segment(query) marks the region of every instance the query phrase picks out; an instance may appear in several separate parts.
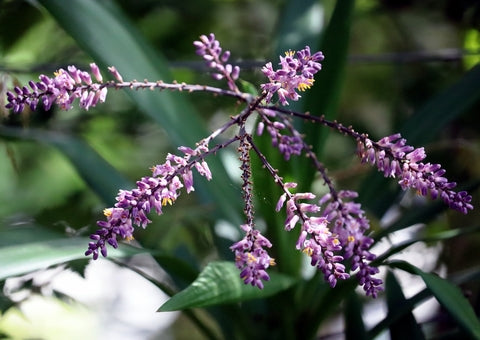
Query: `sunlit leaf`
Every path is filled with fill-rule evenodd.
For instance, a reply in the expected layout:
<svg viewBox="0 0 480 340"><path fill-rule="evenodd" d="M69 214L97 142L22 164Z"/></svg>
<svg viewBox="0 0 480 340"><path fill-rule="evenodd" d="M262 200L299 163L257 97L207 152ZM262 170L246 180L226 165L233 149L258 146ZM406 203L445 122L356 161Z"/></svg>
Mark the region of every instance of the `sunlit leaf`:
<svg viewBox="0 0 480 340"><path fill-rule="evenodd" d="M0 281L12 276L16 276L28 273L36 270L45 269L51 266L58 265L70 261L85 258L84 254L87 248L90 238L60 238L12 245L0 248ZM131 256L135 254L145 252L144 250L126 245L123 245L117 249L109 250L108 256L113 258L118 257ZM1 236L3 232L0 232L0 238Z"/></svg>
<svg viewBox="0 0 480 340"><path fill-rule="evenodd" d="M410 273L420 276L435 297L439 302L449 313L453 319L455 319L460 327L471 336L476 339L480 339L480 323L472 307L465 297L464 297L459 288L454 285L447 280L430 273L427 273L412 265L403 261L390 261L389 266L401 269Z"/></svg>
<svg viewBox="0 0 480 340"><path fill-rule="evenodd" d="M205 268L194 282L188 287L174 296L160 307L158 311L170 311L211 306L244 301L249 299L264 298L273 295L290 287L295 281L288 277L274 272L270 273L271 279L265 283L265 287L261 290L256 287L245 285L239 277L239 271L232 262L211 262Z"/></svg>
<svg viewBox="0 0 480 340"><path fill-rule="evenodd" d="M94 150L82 140L69 135L41 130L23 129L0 126L0 136L34 141L49 144L59 149L71 161L78 173L89 186L105 202L111 204L115 201L115 196L120 188L129 188L134 185L127 180L112 166L108 163Z"/></svg>

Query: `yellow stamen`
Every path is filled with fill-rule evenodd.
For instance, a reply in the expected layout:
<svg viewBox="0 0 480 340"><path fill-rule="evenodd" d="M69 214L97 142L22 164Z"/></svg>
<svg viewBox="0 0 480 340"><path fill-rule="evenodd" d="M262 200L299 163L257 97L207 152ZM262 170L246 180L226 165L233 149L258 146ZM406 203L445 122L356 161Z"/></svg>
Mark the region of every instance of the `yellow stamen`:
<svg viewBox="0 0 480 340"><path fill-rule="evenodd" d="M295 51L289 50L290 51L286 51L285 54L287 57L293 57L295 53Z"/></svg>
<svg viewBox="0 0 480 340"><path fill-rule="evenodd" d="M126 237L126 241L129 242L135 239L134 238L131 234L130 236L128 236Z"/></svg>
<svg viewBox="0 0 480 340"><path fill-rule="evenodd" d="M340 240L339 242L338 238L336 238L333 240L333 244L335 245L339 245L340 244Z"/></svg>
<svg viewBox="0 0 480 340"><path fill-rule="evenodd" d="M168 202L169 205L171 205L173 204L173 200L172 198L164 197L162 200L162 206L166 206Z"/></svg>
<svg viewBox="0 0 480 340"><path fill-rule="evenodd" d="M248 261L249 263L256 262L257 260L255 256L251 253L248 253Z"/></svg>
<svg viewBox="0 0 480 340"><path fill-rule="evenodd" d="M305 83L300 83L297 87L300 91L304 91L308 89L313 85L314 79L307 79Z"/></svg>
<svg viewBox="0 0 480 340"><path fill-rule="evenodd" d="M355 237L353 235L349 235L348 238L348 242L354 242L355 241Z"/></svg>
<svg viewBox="0 0 480 340"><path fill-rule="evenodd" d="M103 214L107 217L111 216L112 214L112 208L108 208L103 210Z"/></svg>
<svg viewBox="0 0 480 340"><path fill-rule="evenodd" d="M270 258L270 261L269 262L270 266L275 266L276 264L276 263L274 258Z"/></svg>
<svg viewBox="0 0 480 340"><path fill-rule="evenodd" d="M311 257L313 254L313 249L311 247L307 247L303 249L303 252L309 256Z"/></svg>

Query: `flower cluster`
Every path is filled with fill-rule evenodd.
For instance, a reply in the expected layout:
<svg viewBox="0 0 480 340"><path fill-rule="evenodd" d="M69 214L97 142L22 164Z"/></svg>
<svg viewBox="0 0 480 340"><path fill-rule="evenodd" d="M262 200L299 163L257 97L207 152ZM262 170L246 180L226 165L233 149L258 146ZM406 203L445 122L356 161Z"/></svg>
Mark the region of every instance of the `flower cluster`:
<svg viewBox="0 0 480 340"><path fill-rule="evenodd" d="M147 217L153 207L159 216L164 206L173 204L179 196L179 190L184 186L188 194L194 190L192 168L196 169L199 174L210 180L212 176L208 164L202 159L208 150L206 143L201 143L195 150L184 146L178 149L184 153L183 157L171 154L167 155L165 163L152 167L152 176L144 177L137 183L137 188L130 190L121 190L116 198L117 202L113 208L105 209L104 213L107 219L106 221L98 221L97 223L100 228L89 237L94 241L89 243L85 256L93 254L93 259L98 259L99 251L105 258L107 254L107 243L116 249L118 247L117 236L127 240L133 239L133 225L145 228L150 221Z"/></svg>
<svg viewBox="0 0 480 340"><path fill-rule="evenodd" d="M326 194L319 200L318 204L324 207L322 215L328 221L331 226L332 233L337 235L339 242L343 249L343 255L345 259L350 259L351 263L351 271L359 270L356 275L360 286L362 286L368 296L376 297L381 290L382 280L374 277L379 272L378 268L369 264L377 257L368 250L373 243L373 239L365 235L370 227L368 219L365 216L360 204L350 200L357 198L358 193L347 190L342 190L338 192L331 192Z"/></svg>
<svg viewBox="0 0 480 340"><path fill-rule="evenodd" d="M416 190L420 195L425 196L429 195L433 199L440 197L450 208L461 212L465 214L474 207L471 203L472 197L465 191L456 192L451 189L456 187L456 182L450 182L443 176L446 172L440 164L422 163L426 155L423 147L415 149L415 148L406 144L406 140L399 133L382 138L376 143L367 138L363 140L358 140L358 153L364 163L376 164L378 170L383 172L386 177L399 178L399 183L402 189L412 188Z"/></svg>
<svg viewBox="0 0 480 340"><path fill-rule="evenodd" d="M240 226L245 233L245 237L231 246L230 248L235 254L235 265L241 270L240 277L244 280L245 284L250 284L261 289L263 288L263 281L268 281L270 278L266 271L269 266L275 265L274 259L269 256L268 252L264 249L265 247L269 248L272 246L271 242L249 224L245 224Z"/></svg>
<svg viewBox="0 0 480 340"><path fill-rule="evenodd" d="M257 135L262 135L265 128L265 125L272 141L272 146L276 147L283 155L285 160L288 161L292 155L300 155L304 147L304 143L302 137L298 131L293 128L288 120L283 116L282 122L277 120L271 120L277 116L274 110L264 109L260 110L261 120L257 126Z"/></svg>
<svg viewBox="0 0 480 340"><path fill-rule="evenodd" d="M26 106L30 106L31 110L35 110L40 100L41 100L44 106L45 110L49 110L54 103L58 104L63 110L70 110L75 99L79 98L80 107L86 110L95 106L99 102L104 102L107 94L107 88L102 84L103 78L96 64L91 63L90 66L92 74L98 83L94 83L91 76L88 72L79 70L74 66L68 66L66 70L60 69L55 73L55 77L51 78L43 74L39 76L40 82L29 81L29 87L25 86L21 87L17 86L14 88L14 92L7 92L7 97L8 103L5 108L12 109L17 113L22 112ZM112 67L111 71L114 75L119 73Z"/></svg>
<svg viewBox="0 0 480 340"><path fill-rule="evenodd" d="M230 64L225 64L228 60L230 56L230 51L227 50L222 52L222 48L218 40L216 40L215 35L212 33L207 36L202 34L199 41L195 41L194 45L196 48L196 53L200 56L207 62L207 66L215 70L212 76L214 79L219 80L226 78L229 89L233 91L239 91L235 83L239 76L240 70L239 66L233 66Z"/></svg>
<svg viewBox="0 0 480 340"><path fill-rule="evenodd" d="M322 68L320 63L324 58L322 52L317 52L311 56L310 48L307 46L298 52L289 51L285 53L285 57L280 56L280 61L281 69L273 70L272 63L267 63L262 69L263 74L269 79L269 83L262 84L261 88L266 95L266 100L270 101L274 93L277 93L279 100L282 105L288 105L287 98L296 101L301 97L296 90L304 91L312 86L314 82L314 75Z"/></svg>
<svg viewBox="0 0 480 340"><path fill-rule="evenodd" d="M297 187L296 183L289 182L284 184L285 191L281 196L275 209L279 211L285 206L286 213L285 229L290 232L299 222L301 226L300 235L296 244L296 248L311 257L311 265L315 266L323 272L325 280L334 288L338 280L345 280L351 276L345 270L344 260L351 259L351 271L358 271L357 276L360 285L364 287L367 295L376 297L381 289L382 280L372 277L379 272L377 268L370 266L369 262L376 258L368 249L374 240L364 235L370 226L368 220L364 217L364 213L359 204L352 202L344 202L344 199L354 198L357 194L351 191L343 191L325 194L317 203L305 203L304 200L312 201L316 196L311 192L291 194L290 189Z"/></svg>

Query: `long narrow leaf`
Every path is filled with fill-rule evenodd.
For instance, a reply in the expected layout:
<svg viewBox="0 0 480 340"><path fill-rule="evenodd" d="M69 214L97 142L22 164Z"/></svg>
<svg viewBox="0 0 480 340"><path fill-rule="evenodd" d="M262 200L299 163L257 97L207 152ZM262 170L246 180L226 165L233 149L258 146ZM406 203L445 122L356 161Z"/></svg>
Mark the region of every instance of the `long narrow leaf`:
<svg viewBox="0 0 480 340"><path fill-rule="evenodd" d="M291 0L286 2L281 14L275 39L276 45L272 58L273 64L277 63L278 57L288 50L295 50L303 48L307 45L314 46L318 45L320 32L323 28L323 9L318 0ZM253 170L254 184L257 193L270 196L267 200L259 200L256 206L258 212L263 215L269 228L269 237L275 246L273 251L278 251L275 255L279 268L282 272L292 276L299 275L301 264L301 256L294 246L296 237L295 232L287 233L283 230L283 215L274 213L275 203L281 193L277 184L272 180L265 180L266 173L263 164L253 157ZM262 138L256 138L256 142L269 161L279 171L280 177L292 172L291 168L295 166L296 162L285 162L278 150L271 147L271 139L263 135ZM300 102L292 102L289 108L302 107Z"/></svg>
<svg viewBox="0 0 480 340"><path fill-rule="evenodd" d="M388 264L392 267L398 268L421 277L427 286L439 302L457 322L459 327L475 339L480 339L480 323L472 307L457 287L448 281L437 276L436 275L424 272L418 268L404 261L393 261Z"/></svg>
<svg viewBox="0 0 480 340"><path fill-rule="evenodd" d="M358 296L355 292L351 292L350 296L346 299L345 312L345 339L350 340L367 340L367 335L362 316L362 304Z"/></svg>
<svg viewBox="0 0 480 340"><path fill-rule="evenodd" d="M453 239L453 238L477 232L480 230L480 226L475 226L473 227L468 227L449 230L425 237L417 237L414 239L405 241L398 244L394 246L389 249L384 253L378 256L372 263L373 265L377 265L381 263L385 260L391 257L391 256L400 252L412 245L419 242L437 242L439 241Z"/></svg>
<svg viewBox="0 0 480 340"><path fill-rule="evenodd" d="M392 340L413 339L425 339L420 327L416 321L411 309L402 315L402 317L395 321L390 326L390 335ZM393 312L401 305L405 303L406 299L400 285L392 272L388 272L386 279L386 293L388 310Z"/></svg>
<svg viewBox="0 0 480 340"><path fill-rule="evenodd" d="M0 248L0 281L9 277L21 275L37 270L43 269L70 261L85 258L84 253L89 240L88 238L82 238L77 237L73 238L61 238L18 244ZM135 248L124 244L122 247L110 251L109 256L113 258L126 256L130 256L146 251L139 248Z"/></svg>
<svg viewBox="0 0 480 340"><path fill-rule="evenodd" d="M82 140L71 136L55 132L51 132L42 130L24 129L0 126L0 136L34 141L49 144L59 149L71 162L75 167L78 173L89 186L105 203L112 204L119 189L131 187L132 183L127 180L112 166L106 161L94 150Z"/></svg>

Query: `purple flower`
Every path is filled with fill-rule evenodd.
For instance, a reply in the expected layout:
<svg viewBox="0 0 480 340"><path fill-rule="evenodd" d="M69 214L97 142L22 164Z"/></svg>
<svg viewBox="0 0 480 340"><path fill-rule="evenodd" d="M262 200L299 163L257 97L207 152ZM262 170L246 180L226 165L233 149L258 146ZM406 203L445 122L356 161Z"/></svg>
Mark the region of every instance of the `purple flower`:
<svg viewBox="0 0 480 340"><path fill-rule="evenodd" d="M269 114L265 113L266 110L261 110L262 114L262 120L258 123L257 130L257 134L260 135L263 133L265 125L268 132L271 138L273 146L278 148L283 155L285 160L288 161L292 155L300 155L304 148L304 142L301 135L293 127L285 118L283 122L277 121L273 121L269 118Z"/></svg>
<svg viewBox="0 0 480 340"><path fill-rule="evenodd" d="M54 103L58 105L63 110L69 110L72 106L74 101L78 98L80 107L86 110L97 105L100 102L104 102L106 98L107 92L106 84L102 84L103 78L96 64L92 63L90 65L91 71L97 83L92 82L92 77L88 72L79 70L74 66L68 66L66 70L60 69L54 73L55 77L51 78L43 74L39 76L39 82L30 81L29 86L15 87L13 92L7 91L7 102L6 109L12 109L16 113L22 112L27 105L31 110L35 110L40 101L43 103L45 110L49 110Z"/></svg>
<svg viewBox="0 0 480 340"><path fill-rule="evenodd" d="M450 182L443 176L446 172L440 164L422 163L426 155L423 147L416 149L406 144L406 140L402 138L400 134L396 134L382 138L376 143L367 138L358 141L358 153L364 163L376 164L378 170L383 172L385 177L398 177L400 186L404 190L410 188L415 189L417 193L423 196L429 195L433 199L440 197L451 208L465 214L474 207L471 203L472 197L464 191L456 192L451 189L456 187L456 182Z"/></svg>
<svg viewBox="0 0 480 340"><path fill-rule="evenodd" d="M206 62L208 67L214 69L215 71L212 75L213 79L219 80L226 78L229 89L233 91L239 91L235 83L239 76L240 68L237 66L233 66L230 64L226 64L230 56L230 51L227 50L222 53L222 49L219 42L211 32L209 35L201 35L199 41L195 41L194 44L197 55L202 56Z"/></svg>
<svg viewBox="0 0 480 340"><path fill-rule="evenodd" d="M265 100L271 101L273 94L277 93L279 100L282 105L288 105L288 99L296 101L301 97L296 90L304 91L312 86L314 82L314 75L322 68L320 63L324 58L322 52L317 52L311 56L310 49L307 45L305 48L297 52L289 51L285 53L285 57L280 56L280 69L274 70L271 62L267 63L261 70L269 80L269 82L261 85L261 89L266 95Z"/></svg>
<svg viewBox="0 0 480 340"><path fill-rule="evenodd" d="M269 266L275 265L274 259L269 256L267 251L263 248L270 248L272 245L268 239L264 237L261 233L250 225L246 224L240 226L246 233L244 238L231 246L230 248L235 254L235 261L237 268L241 271L240 276L244 281L245 284L250 284L259 288L263 289L264 286L262 281L268 281L270 278L266 271Z"/></svg>
<svg viewBox="0 0 480 340"><path fill-rule="evenodd" d="M300 222L301 226L300 235L296 244L296 248L311 257L311 265L316 267L323 272L325 280L334 288L338 280L345 280L351 276L345 272L344 260L350 260L352 273L357 271L356 275L360 285L364 288L366 294L375 297L382 288L382 280L373 277L378 273L378 269L368 264L376 257L368 251L374 240L364 235L369 228L369 223L365 216L360 204L345 200L357 197L357 193L352 191L344 191L328 193L319 200L318 204L302 202L306 200L312 200L316 197L312 192L291 194L288 189L297 187L295 183L284 183L285 192L281 196L275 209L279 211L285 206L286 211L285 228L289 232Z"/></svg>
<svg viewBox="0 0 480 340"><path fill-rule="evenodd" d="M369 227L369 221L365 216L360 204L349 200L358 197L358 193L351 191L340 191L334 195L331 193L324 195L319 201L319 205L324 206L322 215L328 222L332 226L331 230L337 237L343 249L343 255L346 260L350 259L352 272L359 270L356 274L359 284L365 290L366 294L373 297L377 297L379 291L383 290L382 285L382 280L374 277L379 271L379 269L368 264L377 257L368 250L373 243L373 239L365 235Z"/></svg>
<svg viewBox="0 0 480 340"><path fill-rule="evenodd" d="M163 207L173 204L180 195L180 189L184 187L188 193L194 190L193 183L192 167L196 168L200 174L208 179L212 176L207 164L203 159L203 153L207 152L208 148L203 142L195 150L185 147L178 148L184 153L184 157L168 154L165 163L152 167L152 176L144 177L136 183L137 187L132 190L120 190L116 198L117 202L113 208L105 209L104 213L107 219L106 221L97 221L99 228L90 238L94 241L89 243L85 256L93 255L93 259L97 259L100 252L105 258L107 255L106 243L115 248L118 248L117 236L130 241L133 237L133 225L144 228L151 222L147 216L153 208L158 215L163 214Z"/></svg>

